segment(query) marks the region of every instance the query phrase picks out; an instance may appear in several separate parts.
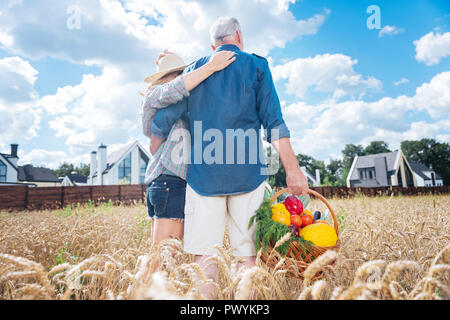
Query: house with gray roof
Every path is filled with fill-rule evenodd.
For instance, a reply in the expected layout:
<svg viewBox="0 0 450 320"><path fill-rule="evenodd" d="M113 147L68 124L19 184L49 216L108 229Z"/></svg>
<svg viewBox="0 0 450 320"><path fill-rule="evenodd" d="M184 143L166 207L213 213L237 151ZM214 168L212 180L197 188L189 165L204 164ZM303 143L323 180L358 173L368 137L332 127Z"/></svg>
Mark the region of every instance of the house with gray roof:
<svg viewBox="0 0 450 320"><path fill-rule="evenodd" d="M410 187L417 186L417 182L411 166L401 150L397 150L392 152L363 156L356 156L353 161L351 168L347 177L347 187L371 187L394 186Z"/></svg>
<svg viewBox="0 0 450 320"><path fill-rule="evenodd" d="M60 182L58 178L51 169L40 167L35 167L30 164L27 164L23 166L18 166L18 144L11 144L11 151L9 154L5 153L0 153L0 185L27 185L31 187L50 187L59 186Z"/></svg>
<svg viewBox="0 0 450 320"><path fill-rule="evenodd" d="M437 174L436 172L425 165L421 163L411 161L409 162L417 182L417 186L433 187L436 186L443 186L443 181L442 177Z"/></svg>
<svg viewBox="0 0 450 320"><path fill-rule="evenodd" d="M58 178L51 169L46 168L42 167L35 167L30 164L18 167L18 181L25 184L34 185L38 187L55 187L60 185L60 182Z"/></svg>
<svg viewBox="0 0 450 320"><path fill-rule="evenodd" d="M96 151L91 152L90 174L88 180L88 185L106 185L129 184L143 184L145 179L145 173L151 154L136 140L113 152L109 155L107 155L107 146L101 144Z"/></svg>

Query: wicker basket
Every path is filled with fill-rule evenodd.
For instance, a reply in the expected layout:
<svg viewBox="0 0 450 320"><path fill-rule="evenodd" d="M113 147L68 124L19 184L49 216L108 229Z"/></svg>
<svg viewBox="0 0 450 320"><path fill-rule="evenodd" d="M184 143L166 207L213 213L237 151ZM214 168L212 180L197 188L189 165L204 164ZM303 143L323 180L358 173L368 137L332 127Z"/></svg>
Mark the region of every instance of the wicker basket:
<svg viewBox="0 0 450 320"><path fill-rule="evenodd" d="M283 270L287 270L286 276L303 281L303 273L311 262L316 258L328 250L338 249L340 244L338 222L334 211L326 199L321 195L315 191L311 190L307 190L309 194L314 196L321 200L326 205L330 212L333 220L333 226L338 237L336 245L332 247L320 247L313 245L311 249L305 250L299 242L295 241L291 241L286 257L282 263L278 265L282 259L281 255L277 252L275 254L273 249L274 243L270 244L266 251L261 253L261 260L270 268L275 268ZM282 189L274 194L271 199L271 203L277 199L281 195L287 191L287 189ZM323 272L319 271L312 279L320 279L324 277Z"/></svg>

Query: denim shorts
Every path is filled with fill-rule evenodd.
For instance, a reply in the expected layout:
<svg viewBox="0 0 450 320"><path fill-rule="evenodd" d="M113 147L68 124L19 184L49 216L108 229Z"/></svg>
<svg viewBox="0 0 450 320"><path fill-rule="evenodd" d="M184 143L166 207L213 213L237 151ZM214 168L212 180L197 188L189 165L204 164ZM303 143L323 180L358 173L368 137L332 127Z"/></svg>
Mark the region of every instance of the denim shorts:
<svg viewBox="0 0 450 320"><path fill-rule="evenodd" d="M152 181L149 184L146 190L146 202L149 216L152 218L179 219L184 219L185 196L186 192L186 181L176 176L162 174Z"/></svg>

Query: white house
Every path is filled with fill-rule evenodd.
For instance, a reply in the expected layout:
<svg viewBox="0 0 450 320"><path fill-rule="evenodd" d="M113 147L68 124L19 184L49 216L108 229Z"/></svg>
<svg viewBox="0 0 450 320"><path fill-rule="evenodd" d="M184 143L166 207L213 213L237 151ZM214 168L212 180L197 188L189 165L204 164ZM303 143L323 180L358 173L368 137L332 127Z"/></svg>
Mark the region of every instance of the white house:
<svg viewBox="0 0 450 320"><path fill-rule="evenodd" d="M9 184L13 183L14 184L18 182L18 175L19 169L17 165L18 161L17 150L19 145L15 144L11 144L11 154L6 154L0 153L0 184Z"/></svg>
<svg viewBox="0 0 450 320"><path fill-rule="evenodd" d="M410 163L412 170L417 182L417 186L423 187L424 186L426 187L443 186L443 179L433 170L421 163L410 161Z"/></svg>
<svg viewBox="0 0 450 320"><path fill-rule="evenodd" d="M90 174L88 180L88 185L114 185L126 183L131 184L143 184L145 179L145 173L151 154L137 141L135 141L114 152L107 156L107 146L101 144L96 151L91 151L91 157Z"/></svg>
<svg viewBox="0 0 450 320"><path fill-rule="evenodd" d="M417 186L417 183L411 167L408 161L400 149L396 151L371 155L361 156L355 156L351 168L347 177L347 187L370 187L393 186L410 187Z"/></svg>

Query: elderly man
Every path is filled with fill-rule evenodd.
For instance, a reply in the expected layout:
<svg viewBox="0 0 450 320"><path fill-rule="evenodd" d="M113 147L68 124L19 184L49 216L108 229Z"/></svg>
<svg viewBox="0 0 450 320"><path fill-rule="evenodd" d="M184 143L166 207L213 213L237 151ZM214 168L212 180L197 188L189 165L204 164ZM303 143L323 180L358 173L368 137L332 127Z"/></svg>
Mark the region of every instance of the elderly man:
<svg viewBox="0 0 450 320"><path fill-rule="evenodd" d="M262 126L266 131L266 138L277 150L286 172L286 183L291 193L298 195L307 193L308 187L307 180L301 171L296 157L291 147L289 131L283 119L279 100L276 92L267 60L254 54L245 53L241 29L238 21L231 17L223 17L218 19L210 29L211 47L215 52L226 50L235 52L236 60L226 69L213 75L198 86L187 98L187 103L161 110L153 121L152 133L160 137L167 136L173 123L182 116L187 117L191 135L191 155L188 167L185 212L185 251L195 255L198 263L203 264L207 257L217 253L216 245L222 246L226 223L228 226L230 242L236 256L244 257L247 266L255 266L255 228L248 229L248 221L263 200L267 168L263 155L263 147L259 132ZM190 65L184 72L189 72L205 64L211 57L203 57ZM205 272L211 277L217 277L217 265L210 265ZM203 294L213 293L214 287L211 285L202 287Z"/></svg>

